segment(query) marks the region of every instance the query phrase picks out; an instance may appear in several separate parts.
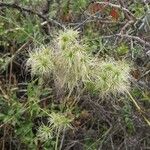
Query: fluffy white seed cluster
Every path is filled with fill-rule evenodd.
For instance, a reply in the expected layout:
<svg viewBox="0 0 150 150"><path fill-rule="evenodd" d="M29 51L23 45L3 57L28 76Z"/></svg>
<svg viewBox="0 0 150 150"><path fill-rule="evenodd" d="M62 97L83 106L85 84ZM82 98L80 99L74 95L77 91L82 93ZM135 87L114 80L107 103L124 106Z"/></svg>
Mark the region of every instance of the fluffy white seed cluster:
<svg viewBox="0 0 150 150"><path fill-rule="evenodd" d="M53 55L53 53L51 49L49 48L47 48L43 47L45 48L40 48L36 49L33 51L29 53L29 58L27 62L27 66L31 66L31 74L33 75L37 75L41 77L45 76L49 76L54 68Z"/></svg>
<svg viewBox="0 0 150 150"><path fill-rule="evenodd" d="M93 88L94 88L103 94L114 93L122 93L126 91L129 87L129 75L130 67L126 62L122 61L109 60L105 61L97 61L95 57L91 56L87 51L87 46L79 41L79 32L70 29L60 33L57 37L55 42L55 46L51 45L51 48L42 48L29 53L29 58L26 65L31 66L31 71L32 75L38 75L41 77L48 76L52 73L61 87L69 89L71 91L76 87L84 87L80 85L85 85L89 83L93 84ZM56 49L57 46L57 51Z"/></svg>
<svg viewBox="0 0 150 150"><path fill-rule="evenodd" d="M92 59L90 55L86 52L86 45L81 44L80 45L78 40L79 36L79 35L77 31L69 30L66 32L61 33L58 37L58 41L59 47L60 48L59 53L55 56L57 56L56 63L55 61L56 67L55 66L56 71L55 72L57 80L58 80L62 87L67 86L67 88L71 90L75 88L76 87L80 87L82 81L82 83L85 83L88 79L89 81L90 64L92 63Z"/></svg>
<svg viewBox="0 0 150 150"><path fill-rule="evenodd" d="M123 61L119 61L109 60L107 61L102 61L97 64L95 68L94 81L96 83L94 83L96 90L100 90L103 95L111 93L115 94L116 93L122 93L129 89L129 80L128 80L130 76L129 77L130 68L128 64Z"/></svg>
<svg viewBox="0 0 150 150"><path fill-rule="evenodd" d="M53 135L57 133L55 132L59 130L62 131L65 129L72 128L71 121L72 123L73 118L71 119L64 113L56 113L52 112L50 115L48 122L47 126L46 124L45 126L44 124L39 127L37 134L38 139L40 139L42 141L46 141L51 139L55 136Z"/></svg>

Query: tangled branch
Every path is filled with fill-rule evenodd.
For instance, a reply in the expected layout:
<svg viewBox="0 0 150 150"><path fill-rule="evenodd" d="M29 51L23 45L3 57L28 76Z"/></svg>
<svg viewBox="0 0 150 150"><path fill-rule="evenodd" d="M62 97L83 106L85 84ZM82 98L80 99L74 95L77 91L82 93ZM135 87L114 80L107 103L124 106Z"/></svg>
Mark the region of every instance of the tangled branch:
<svg viewBox="0 0 150 150"><path fill-rule="evenodd" d="M16 9L21 12L23 12L21 11L27 12L34 15L38 15L37 16L45 21L49 22L50 23L51 22L60 27L63 29L65 29L65 26L60 23L57 21L51 18L48 18L43 15L40 13L32 10L18 5L14 3L10 3L0 2L0 7L2 8L3 7Z"/></svg>
<svg viewBox="0 0 150 150"><path fill-rule="evenodd" d="M106 5L111 7L120 9L128 14L133 18L131 19L137 20L135 16L126 8L120 5L113 4L109 2L95 2L102 5Z"/></svg>

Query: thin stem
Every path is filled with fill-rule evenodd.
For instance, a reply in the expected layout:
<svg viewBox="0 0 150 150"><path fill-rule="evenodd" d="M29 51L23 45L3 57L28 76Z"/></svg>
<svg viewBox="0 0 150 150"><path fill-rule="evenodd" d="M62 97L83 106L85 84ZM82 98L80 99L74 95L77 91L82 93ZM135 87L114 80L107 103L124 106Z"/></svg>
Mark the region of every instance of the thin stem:
<svg viewBox="0 0 150 150"><path fill-rule="evenodd" d="M141 108L136 101L132 96L128 90L127 93L132 101L135 105L138 110L141 114L144 119L149 126L150 126L150 123L149 118L148 120L146 116L145 118L144 112Z"/></svg>
<svg viewBox="0 0 150 150"><path fill-rule="evenodd" d="M57 149L59 140L60 131L61 131L59 127L58 130L56 138L55 150L59 150Z"/></svg>
<svg viewBox="0 0 150 150"><path fill-rule="evenodd" d="M66 128L63 129L63 134L61 142L59 149L60 150L62 149L63 143L65 136Z"/></svg>

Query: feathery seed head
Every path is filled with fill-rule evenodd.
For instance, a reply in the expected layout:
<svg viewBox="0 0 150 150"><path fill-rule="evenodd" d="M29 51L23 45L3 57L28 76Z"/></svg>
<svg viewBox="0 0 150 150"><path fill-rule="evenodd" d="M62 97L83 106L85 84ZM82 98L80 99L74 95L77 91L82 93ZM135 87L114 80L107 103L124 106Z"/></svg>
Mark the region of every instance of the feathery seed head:
<svg viewBox="0 0 150 150"><path fill-rule="evenodd" d="M52 130L49 126L43 125L41 125L38 130L37 135L38 138L42 141L46 141L53 138L53 134Z"/></svg>
<svg viewBox="0 0 150 150"><path fill-rule="evenodd" d="M51 127L52 125L53 128L57 128L61 129L69 127L71 128L71 123L73 119L70 119L70 118L65 115L67 114L60 113L56 113L52 112L50 115L49 122Z"/></svg>
<svg viewBox="0 0 150 150"><path fill-rule="evenodd" d="M61 31L58 36L58 41L60 47L62 47L60 48L64 50L66 47L66 46L70 46L70 44L72 44L77 41L77 39L79 36L79 32L77 30L75 31L71 29L67 30L63 32Z"/></svg>
<svg viewBox="0 0 150 150"><path fill-rule="evenodd" d="M129 73L130 69L128 64L122 61L109 61L105 62L103 61L97 65L97 68L95 72L95 85L96 89L100 91L103 94L114 93L112 94L120 93L124 93L129 87Z"/></svg>
<svg viewBox="0 0 150 150"><path fill-rule="evenodd" d="M53 54L51 49L47 48L42 48L44 49L36 49L33 51L29 53L29 58L27 62L27 66L31 66L31 74L34 75L45 76L49 76L52 71L54 67L53 60Z"/></svg>

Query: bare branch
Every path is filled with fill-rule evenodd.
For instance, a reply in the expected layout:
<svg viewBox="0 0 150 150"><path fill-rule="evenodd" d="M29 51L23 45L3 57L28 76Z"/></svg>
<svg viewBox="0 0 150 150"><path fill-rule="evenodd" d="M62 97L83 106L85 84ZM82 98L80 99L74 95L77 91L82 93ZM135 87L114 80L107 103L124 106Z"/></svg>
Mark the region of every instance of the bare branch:
<svg viewBox="0 0 150 150"><path fill-rule="evenodd" d="M150 43L146 41L145 41L139 37L138 36L134 36L126 34L112 34L114 35L102 36L102 38L111 38L117 36L123 38L132 39L137 41L146 46L150 47Z"/></svg>
<svg viewBox="0 0 150 150"><path fill-rule="evenodd" d="M129 14L124 10L123 9L124 14L128 20L131 20L131 18ZM123 1L122 0L118 0L122 8L123 6L125 9L125 5Z"/></svg>
<svg viewBox="0 0 150 150"><path fill-rule="evenodd" d="M40 13L27 8L23 7L20 6L15 4L16 3L8 3L0 2L0 7L3 7L16 9L21 12L23 12L21 11L27 12L31 14L36 15L40 18L44 20L44 21L51 22L60 27L64 29L65 29L65 26L60 23L57 21L50 18L45 17L45 16Z"/></svg>
<svg viewBox="0 0 150 150"><path fill-rule="evenodd" d="M134 20L138 20L137 19L127 8L123 7L120 5L113 4L109 2L96 2L96 3L109 6L112 7L117 8L124 11L125 12L127 12Z"/></svg>
<svg viewBox="0 0 150 150"><path fill-rule="evenodd" d="M134 36L125 34L116 34L117 36L125 38L132 39L138 41L142 44L146 46L150 47L150 43L146 41L145 41L139 37L138 36Z"/></svg>

